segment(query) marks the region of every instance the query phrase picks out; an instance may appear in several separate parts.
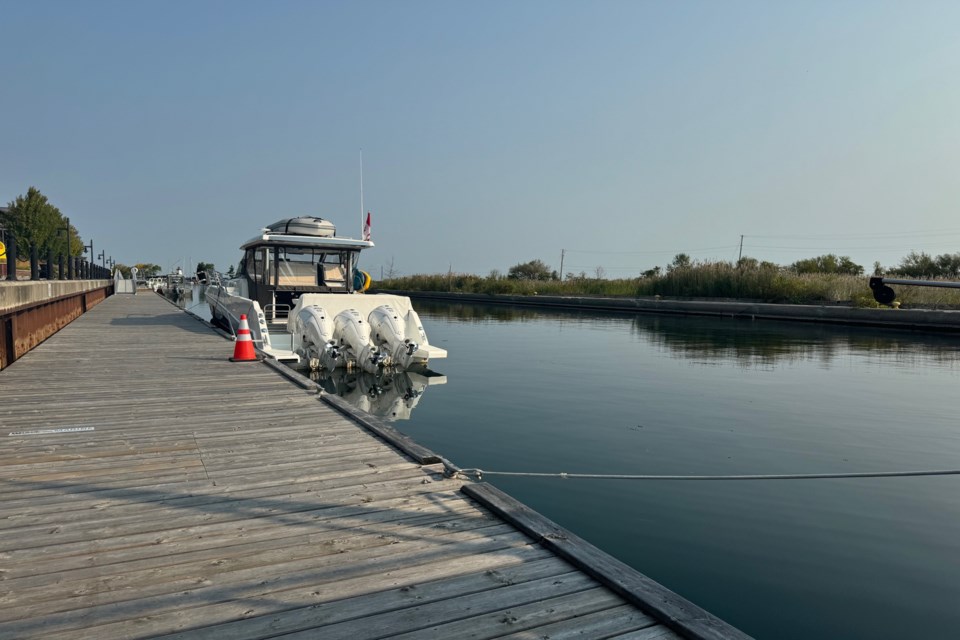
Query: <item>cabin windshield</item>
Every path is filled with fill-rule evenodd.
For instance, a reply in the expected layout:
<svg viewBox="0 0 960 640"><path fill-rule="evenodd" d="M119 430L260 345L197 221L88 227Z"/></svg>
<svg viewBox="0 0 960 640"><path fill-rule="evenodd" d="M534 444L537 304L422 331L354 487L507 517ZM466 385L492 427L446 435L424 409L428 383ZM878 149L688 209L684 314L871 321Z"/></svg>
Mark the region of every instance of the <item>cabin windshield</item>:
<svg viewBox="0 0 960 640"><path fill-rule="evenodd" d="M324 260L325 254L317 249L297 247L276 247L278 280L276 284L279 286L298 287L318 286L317 272L318 273L317 265Z"/></svg>

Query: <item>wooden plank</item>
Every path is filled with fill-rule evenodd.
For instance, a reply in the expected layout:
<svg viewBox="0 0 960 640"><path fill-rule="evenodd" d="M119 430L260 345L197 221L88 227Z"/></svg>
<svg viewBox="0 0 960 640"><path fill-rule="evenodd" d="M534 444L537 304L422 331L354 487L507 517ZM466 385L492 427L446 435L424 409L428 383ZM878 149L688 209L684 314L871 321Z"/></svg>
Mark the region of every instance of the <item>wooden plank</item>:
<svg viewBox="0 0 960 640"><path fill-rule="evenodd" d="M678 636L632 605L628 604L603 610L549 624L545 624L499 637L505 640L541 640L545 638L552 640L582 640L586 638L609 638L619 634L646 629L661 629L676 637Z"/></svg>
<svg viewBox="0 0 960 640"><path fill-rule="evenodd" d="M150 544L178 539L186 535L212 535L224 530L246 529L263 522L270 524L278 522L286 526L304 522L314 524L325 518L340 517L341 513L364 514L380 509L416 508L417 490L425 496L433 493L432 488L417 484L417 489L394 487L382 491L358 493L350 486L339 501L300 501L284 505L260 504L238 508L234 504L221 511L212 508L200 509L178 517L136 518L105 525L95 522L88 526L74 526L66 522L46 530L8 531L0 542L0 552L4 552L12 560L54 553L59 556L82 554L90 547L101 551L114 545Z"/></svg>
<svg viewBox="0 0 960 640"><path fill-rule="evenodd" d="M346 535L342 526L317 527L308 533L301 531L293 536L274 528L276 534L263 540L225 547L206 548L188 555L153 557L136 564L130 561L108 567L103 565L56 573L56 583L51 583L49 575L16 580L4 585L10 591L0 595L0 606L4 607L26 602L33 604L94 592L105 582L109 582L111 592L136 592L139 597L180 589L180 581L187 580L191 585L202 565L202 576L208 580L228 581L235 572L258 568L265 574L277 572L279 565L302 567L324 556L397 543L404 540L422 538L428 533L442 531L491 531L490 527L503 525L489 519L463 518L459 514L440 512L409 513L391 511L380 513L377 519L366 517Z"/></svg>
<svg viewBox="0 0 960 640"><path fill-rule="evenodd" d="M334 554L306 569L282 566L283 571L276 571L266 575L259 569L235 576L232 583L207 583L200 577L192 582L184 581L180 590L159 595L100 604L102 597L112 595L109 591L89 594L73 602L39 603L18 608L19 619L0 622L0 637L20 637L43 634L47 637L103 624L137 619L143 615L165 616L174 611L210 604L267 597L274 592L307 585L320 585L359 575L378 576L395 569L430 562L454 563L460 557L500 550L505 548L526 546L529 542L519 534L511 532L492 536L476 535L475 539L447 540L441 544L431 543L410 544L411 551L397 554L395 546L389 544L376 547L376 551L358 555L359 562L346 562L340 554Z"/></svg>
<svg viewBox="0 0 960 640"><path fill-rule="evenodd" d="M229 486L214 486L207 482L201 489L162 495L150 500L111 499L107 498L81 501L65 500L63 496L56 496L41 507L28 503L22 506L30 508L12 509L0 508L0 530L57 524L63 521L65 512L70 511L69 519L73 523L79 523L106 520L116 522L125 517L154 513L159 509L194 509L210 504L224 504L256 499L291 500L306 494L339 489L345 487L363 487L375 491L384 484L405 483L408 479L420 484L431 477L421 469L412 467L392 470L385 478L380 475L372 478L358 469L352 474L341 473L325 479L293 483L274 483L266 486L236 489Z"/></svg>
<svg viewBox="0 0 960 640"><path fill-rule="evenodd" d="M37 553L28 559L8 564L4 570L8 579L60 573L93 567L104 572L122 571L128 566L134 571L138 562L155 563L157 558L162 558L161 566L178 562L176 556L203 552L210 549L226 549L232 546L257 543L266 539L284 539L305 536L308 541L313 534L323 532L322 525L310 521L280 526L275 523L265 522L260 525L188 532L184 535L143 541L137 540L119 540L108 546L76 549L61 553ZM354 507L345 507L326 515L334 520L338 518L344 531L363 527L362 522L354 518L376 518L379 511L363 511ZM444 529L471 529L496 524L498 520L491 521L489 516L472 512L461 513L458 506L448 511L458 522ZM418 505L417 509L407 509L398 513L410 512L413 516L431 512L426 505ZM386 505L379 512L397 513ZM119 567L106 569L111 564Z"/></svg>
<svg viewBox="0 0 960 640"><path fill-rule="evenodd" d="M351 418L355 422L397 448L422 464L433 464L442 462L441 457L381 420L354 407L340 397L325 394L320 397L325 403L340 413Z"/></svg>
<svg viewBox="0 0 960 640"><path fill-rule="evenodd" d="M139 637L152 637L165 633L173 633L168 638L215 640L251 640L311 628L339 614L338 601L351 598L392 596L398 609L406 604L435 598L431 581L439 587L439 598L448 589L460 589L464 592L498 587L514 566L532 574L539 569L538 563L547 563L546 570L559 575L569 566L538 547L527 547L465 555L454 562L449 559L400 567L385 571L378 585L386 585L388 592L372 591L370 576L348 577L276 593L271 597L257 598L179 609L162 616L145 616L136 620L136 627ZM119 633L129 632L130 623L117 623L65 633L62 638L110 637L115 630Z"/></svg>
<svg viewBox="0 0 960 640"><path fill-rule="evenodd" d="M346 637L494 637L511 634L600 637L663 630L650 617L564 560L536 532L537 542L459 491L463 481L445 477L441 458L381 421L316 391L316 385L276 364L229 364L232 345L156 296L111 297L3 371L5 410L0 429L27 432L82 426L94 431L5 435L0 462L0 637L129 638L176 634L181 638ZM58 373L56 401L51 403L48 381L54 367Z"/></svg>
<svg viewBox="0 0 960 640"><path fill-rule="evenodd" d="M319 637L331 640L340 640L388 637L398 640L411 640L425 638L493 638L515 630L533 627L562 618L610 608L622 603L619 598L581 573L570 574L512 585L495 590L453 598L383 614L367 611L357 611L358 617L345 623L327 625L288 635L285 640L302 640Z"/></svg>
<svg viewBox="0 0 960 640"><path fill-rule="evenodd" d="M682 637L668 627L660 626L634 631L619 635L613 636L610 640L680 640Z"/></svg>
<svg viewBox="0 0 960 640"><path fill-rule="evenodd" d="M491 485L480 483L465 486L460 490L478 501L582 570L593 576L609 587L676 631L684 637L699 640L746 640L748 636L653 580L612 557Z"/></svg>
<svg viewBox="0 0 960 640"><path fill-rule="evenodd" d="M321 471L312 470L295 478L260 476L248 477L237 475L219 483L214 483L206 479L195 482L147 482L140 478L136 486L149 486L150 492L134 496L130 487L108 488L101 489L67 484L52 484L42 489L22 493L0 502L0 512L6 517L17 517L25 513L42 513L60 509L71 511L86 509L105 509L117 505L135 503L144 505L167 500L198 495L211 495L234 491L267 489L273 487L288 487L292 490L305 492L322 489L325 483L343 480L344 485L351 484L376 483L381 477L395 474L399 479L414 473L422 476L423 471L418 465L400 460L375 468L352 466L345 468L327 468ZM311 489L311 484L317 484L317 489ZM5 488L10 484L0 482ZM438 474L429 474L431 479Z"/></svg>

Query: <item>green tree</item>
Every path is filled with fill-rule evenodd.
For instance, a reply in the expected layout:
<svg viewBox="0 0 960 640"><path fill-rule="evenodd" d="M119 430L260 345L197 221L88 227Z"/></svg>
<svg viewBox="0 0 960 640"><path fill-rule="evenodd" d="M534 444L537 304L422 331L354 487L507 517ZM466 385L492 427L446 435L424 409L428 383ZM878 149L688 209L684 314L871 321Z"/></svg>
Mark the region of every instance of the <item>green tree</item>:
<svg viewBox="0 0 960 640"><path fill-rule="evenodd" d="M891 271L895 274L920 278L932 278L940 275L940 268L934 258L925 252L919 252L913 251L903 258L898 266Z"/></svg>
<svg viewBox="0 0 960 640"><path fill-rule="evenodd" d="M214 271L214 264L200 261L202 262L198 262L195 272L199 274L201 272L210 271Z"/></svg>
<svg viewBox="0 0 960 640"><path fill-rule="evenodd" d="M953 254L944 254L938 255L935 260L939 270L938 274L940 277L955 278L960 277L960 252Z"/></svg>
<svg viewBox="0 0 960 640"><path fill-rule="evenodd" d="M9 211L3 215L3 223L17 238L17 249L18 257L25 258L29 256L31 246L36 246L41 253L45 253L48 249L54 249L58 228L64 226L64 220L59 210L48 201L47 197L34 187L30 187L26 195L19 196L9 204Z"/></svg>
<svg viewBox="0 0 960 640"><path fill-rule="evenodd" d="M229 268L226 273L227 278L234 278L235 276L235 269L234 265L231 264Z"/></svg>
<svg viewBox="0 0 960 640"><path fill-rule="evenodd" d="M131 278L131 268L128 266L121 263L116 263L114 266L114 272L119 272L125 278Z"/></svg>
<svg viewBox="0 0 960 640"><path fill-rule="evenodd" d="M834 254L826 254L817 257L800 260L792 264L791 267L797 274L814 273L844 274L853 275L861 275L865 272L863 267L855 263L847 256L838 257Z"/></svg>
<svg viewBox="0 0 960 640"><path fill-rule="evenodd" d="M682 269L692 267L693 263L689 255L684 253L679 253L674 258L672 263L667 266L667 271L670 272L677 269Z"/></svg>
<svg viewBox="0 0 960 640"><path fill-rule="evenodd" d="M526 263L522 263L512 266L508 271L508 279L521 280L533 280L542 281L559 279L557 272L551 270L551 268L539 259L535 259Z"/></svg>
<svg viewBox="0 0 960 640"><path fill-rule="evenodd" d="M660 266L654 266L653 268L646 270L641 273L641 277L646 278L656 278L660 277L662 270Z"/></svg>
<svg viewBox="0 0 960 640"><path fill-rule="evenodd" d="M151 263L138 263L134 266L139 270L139 275L145 278L153 277L159 274L162 269L161 266Z"/></svg>

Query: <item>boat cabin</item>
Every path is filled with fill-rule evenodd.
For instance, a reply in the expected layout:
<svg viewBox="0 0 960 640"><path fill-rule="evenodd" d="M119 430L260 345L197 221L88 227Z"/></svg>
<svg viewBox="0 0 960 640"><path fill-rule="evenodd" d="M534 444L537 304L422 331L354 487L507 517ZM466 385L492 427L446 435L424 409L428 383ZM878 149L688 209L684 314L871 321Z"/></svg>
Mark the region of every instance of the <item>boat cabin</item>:
<svg viewBox="0 0 960 640"><path fill-rule="evenodd" d="M350 293L363 290L363 277L358 278L357 264L361 250L373 246L373 242L322 235L295 235L273 225L261 235L242 245L243 254L237 276L246 281L249 298L257 301L269 317L284 317L302 293Z"/></svg>

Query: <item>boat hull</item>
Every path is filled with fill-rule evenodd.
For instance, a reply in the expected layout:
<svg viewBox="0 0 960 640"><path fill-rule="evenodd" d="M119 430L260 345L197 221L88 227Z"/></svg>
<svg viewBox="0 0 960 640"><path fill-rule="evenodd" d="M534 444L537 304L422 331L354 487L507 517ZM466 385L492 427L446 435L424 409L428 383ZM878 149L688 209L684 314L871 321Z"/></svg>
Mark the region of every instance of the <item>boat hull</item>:
<svg viewBox="0 0 960 640"><path fill-rule="evenodd" d="M268 320L257 301L231 293L224 285L213 285L207 288L206 297L214 322L236 334L241 316L246 314L254 345L266 354L281 360L297 362L319 356L328 340L349 347L354 357L339 360L344 365L349 365L361 356L358 344L347 344L346 333L358 327L343 323L328 336L325 331L322 340L303 328L312 323L296 320L302 317L301 311L309 311L311 307L322 309L328 318L334 318L341 314L355 313L359 323L367 322L374 311L385 306L390 307L406 320L406 333L417 347L404 362L390 360L390 364L402 366L426 365L430 359L446 358L446 350L430 345L409 298L390 294L328 294L306 293L301 295L290 313L286 331L270 331ZM380 342L374 339L369 346L378 347ZM356 343L355 337L349 342Z"/></svg>

